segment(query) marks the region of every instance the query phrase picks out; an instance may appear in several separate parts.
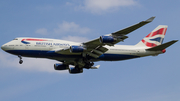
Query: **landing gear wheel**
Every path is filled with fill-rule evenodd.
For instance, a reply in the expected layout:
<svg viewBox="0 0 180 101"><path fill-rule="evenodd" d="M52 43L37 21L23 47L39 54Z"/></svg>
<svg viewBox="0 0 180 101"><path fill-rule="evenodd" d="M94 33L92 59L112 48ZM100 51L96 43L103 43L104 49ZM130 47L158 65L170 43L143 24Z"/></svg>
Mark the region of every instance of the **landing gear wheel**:
<svg viewBox="0 0 180 101"><path fill-rule="evenodd" d="M22 64L23 62L21 55L18 55L18 56L20 60L19 59L19 64Z"/></svg>
<svg viewBox="0 0 180 101"><path fill-rule="evenodd" d="M21 60L20 59L19 64L22 64L23 62L23 60Z"/></svg>

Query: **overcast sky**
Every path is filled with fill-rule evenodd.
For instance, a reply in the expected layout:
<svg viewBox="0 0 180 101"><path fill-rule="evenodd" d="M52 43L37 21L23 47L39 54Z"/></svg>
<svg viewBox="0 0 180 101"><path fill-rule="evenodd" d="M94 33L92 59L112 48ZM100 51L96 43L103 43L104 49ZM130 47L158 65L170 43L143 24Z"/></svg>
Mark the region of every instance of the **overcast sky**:
<svg viewBox="0 0 180 101"><path fill-rule="evenodd" d="M7 53L1 50L0 51L0 101L48 101L52 100L65 101L180 101L180 65L179 42L178 42L168 48L166 53L155 57L150 56L131 60L111 62L96 62L95 65L101 65L99 69L95 70L84 70L85 73L73 75L68 73L68 71L55 71L53 65L59 61L45 59L25 58L23 56L24 63L20 66L18 57ZM17 37L27 37L50 38L61 39L80 42L84 42L98 37L107 34L114 32L154 16L156 16L154 21L127 35L129 38L118 44L129 45L134 45L137 43L159 25L168 25L168 28L164 42L167 42L175 39L180 40L180 31L179 33L180 25L180 0L175 0L173 1L167 0L97 0L36 0L0 0L0 46Z"/></svg>

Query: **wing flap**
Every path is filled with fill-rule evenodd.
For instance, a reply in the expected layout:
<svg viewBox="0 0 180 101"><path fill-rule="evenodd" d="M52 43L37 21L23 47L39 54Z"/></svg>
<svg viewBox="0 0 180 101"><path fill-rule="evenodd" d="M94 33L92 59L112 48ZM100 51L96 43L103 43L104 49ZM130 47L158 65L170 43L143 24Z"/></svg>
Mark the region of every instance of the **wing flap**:
<svg viewBox="0 0 180 101"><path fill-rule="evenodd" d="M93 56L91 57L97 58L103 54L107 51L108 51L108 49L104 47L99 46L94 49L92 49L92 51L86 53L90 56Z"/></svg>

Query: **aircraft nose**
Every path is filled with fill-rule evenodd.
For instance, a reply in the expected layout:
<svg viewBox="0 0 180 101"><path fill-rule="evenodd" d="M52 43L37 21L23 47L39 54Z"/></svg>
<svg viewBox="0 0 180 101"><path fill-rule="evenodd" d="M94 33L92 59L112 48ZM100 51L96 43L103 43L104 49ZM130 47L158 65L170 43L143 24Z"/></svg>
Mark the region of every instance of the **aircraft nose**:
<svg viewBox="0 0 180 101"><path fill-rule="evenodd" d="M5 51L5 44L1 46L1 49Z"/></svg>

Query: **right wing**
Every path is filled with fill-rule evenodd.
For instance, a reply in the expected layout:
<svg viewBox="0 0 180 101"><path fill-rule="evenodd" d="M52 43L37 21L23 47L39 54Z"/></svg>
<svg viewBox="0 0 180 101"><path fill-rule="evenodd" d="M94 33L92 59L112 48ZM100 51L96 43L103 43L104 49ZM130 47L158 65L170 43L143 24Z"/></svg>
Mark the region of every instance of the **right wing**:
<svg viewBox="0 0 180 101"><path fill-rule="evenodd" d="M144 25L153 21L155 17L152 17L146 20L147 21L142 21L129 27L123 29L113 33L106 35L104 36L108 36L119 37L120 41L118 41L115 43L114 44L118 43L118 42L122 41L127 38L129 37L125 36L126 35L135 30L143 26ZM93 47L92 46L92 44L95 48L97 45L102 45L100 44L105 45L99 41L100 39L101 38L97 38L95 39L84 43L85 45Z"/></svg>
<svg viewBox="0 0 180 101"><path fill-rule="evenodd" d="M126 39L127 38L129 37L125 36L126 35L135 30L139 28L148 23L152 22L155 17L152 17L146 20L147 21L142 21L136 24L131 26L118 31L104 36L102 36L93 40L86 42L82 43L82 45L78 47L85 50L86 51L80 52L78 53L82 53L85 57L86 55L87 54L92 57L97 58L108 50L106 47L103 46L107 45L112 46L117 43ZM69 51L72 49L69 48L67 49L56 50L55 52L61 54L71 54L73 53ZM105 41L103 40L104 38L105 40ZM108 42L105 42L106 41ZM113 42L110 42L111 41Z"/></svg>
<svg viewBox="0 0 180 101"><path fill-rule="evenodd" d="M98 38L84 43L82 44L86 47L87 51L87 54L95 58L97 58L108 50L108 49L102 46L106 45L113 46L115 44L121 41L123 41L127 38L129 37L125 36L126 35L135 30L139 28L148 23L152 22L155 17L152 17L146 20L147 21L142 21L136 24L131 26L118 31L104 36L109 37L115 38L113 39L117 41L115 41L111 43L105 43L101 42L102 35L100 38Z"/></svg>

